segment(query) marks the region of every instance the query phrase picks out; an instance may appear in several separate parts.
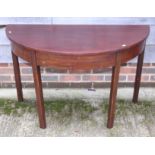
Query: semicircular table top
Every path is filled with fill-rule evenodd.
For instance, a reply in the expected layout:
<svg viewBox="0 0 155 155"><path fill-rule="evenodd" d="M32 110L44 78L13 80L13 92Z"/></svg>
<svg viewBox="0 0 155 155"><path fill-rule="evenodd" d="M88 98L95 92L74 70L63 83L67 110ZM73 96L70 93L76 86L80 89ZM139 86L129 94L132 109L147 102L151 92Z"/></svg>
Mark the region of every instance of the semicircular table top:
<svg viewBox="0 0 155 155"><path fill-rule="evenodd" d="M137 43L141 42L143 40L148 36L149 32L149 26L145 25L21 25L8 25L6 29L7 36L11 41L31 50L46 52L50 52L58 54L85 55L97 54L107 52L114 52L125 48L129 48Z"/></svg>

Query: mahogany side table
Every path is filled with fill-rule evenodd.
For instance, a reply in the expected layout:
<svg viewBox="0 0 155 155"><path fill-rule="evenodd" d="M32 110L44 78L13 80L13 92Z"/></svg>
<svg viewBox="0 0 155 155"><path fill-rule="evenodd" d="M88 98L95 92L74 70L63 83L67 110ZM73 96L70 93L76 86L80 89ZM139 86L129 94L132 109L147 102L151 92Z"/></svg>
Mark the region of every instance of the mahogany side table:
<svg viewBox="0 0 155 155"><path fill-rule="evenodd" d="M112 67L112 78L110 94L109 105L107 128L112 128L113 126L116 106L115 105L116 101L117 89L119 77L120 68L121 64L126 62L137 56L138 56L138 61L134 89L133 98L133 102L137 102L139 93L140 83L143 61L146 39L149 34L149 26L145 25L8 25L6 28L6 33L8 37L11 42L13 62L17 93L18 101L23 101L22 85L21 81L19 64L18 57L19 57L29 62L32 67L33 73L36 96L36 104L39 118L40 128L46 128L46 121L45 116L44 101L43 97L41 75L40 70L40 66L58 68L63 69L76 70L80 70L95 69L107 67Z"/></svg>

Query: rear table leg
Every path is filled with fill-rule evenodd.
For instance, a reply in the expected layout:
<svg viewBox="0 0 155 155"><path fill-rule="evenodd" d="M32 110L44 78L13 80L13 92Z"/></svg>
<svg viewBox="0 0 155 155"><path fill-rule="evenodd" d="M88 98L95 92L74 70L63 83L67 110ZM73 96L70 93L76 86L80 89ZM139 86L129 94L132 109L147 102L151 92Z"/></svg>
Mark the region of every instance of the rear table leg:
<svg viewBox="0 0 155 155"><path fill-rule="evenodd" d="M13 52L12 50L12 57L13 63L14 73L16 86L17 94L18 101L23 101L23 97L22 86L20 72L19 63L18 58Z"/></svg>
<svg viewBox="0 0 155 155"><path fill-rule="evenodd" d="M135 103L139 102L138 101L139 90L140 86L141 78L142 69L144 56L144 50L138 57L137 67L135 81L134 87L133 100L131 100Z"/></svg>

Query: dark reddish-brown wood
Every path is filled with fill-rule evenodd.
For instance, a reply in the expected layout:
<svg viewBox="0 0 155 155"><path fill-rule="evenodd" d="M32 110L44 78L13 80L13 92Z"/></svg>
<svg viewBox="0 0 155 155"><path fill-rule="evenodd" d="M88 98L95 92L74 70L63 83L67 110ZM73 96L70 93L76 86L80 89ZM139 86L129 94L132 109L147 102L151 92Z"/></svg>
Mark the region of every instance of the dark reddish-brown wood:
<svg viewBox="0 0 155 155"><path fill-rule="evenodd" d="M134 87L133 100L134 103L137 103L138 101L138 97L140 85L141 77L143 63L144 55L144 51L138 56L138 60L136 74Z"/></svg>
<svg viewBox="0 0 155 155"><path fill-rule="evenodd" d="M112 77L111 88L110 93L109 106L108 119L107 126L108 128L112 128L113 126L114 119L115 109L115 105L117 93L117 87L119 79L119 75L121 63L120 58L119 52L116 56L116 61L114 62L116 62L114 67L112 69Z"/></svg>
<svg viewBox="0 0 155 155"><path fill-rule="evenodd" d="M19 71L18 59L15 57L20 57L25 60L29 62L32 66L35 85L38 112L40 124L41 129L46 127L42 87L41 80L40 70L40 66L50 66L55 68L59 68L73 70L84 70L108 67L110 66L113 67L112 79L110 95L108 119L108 128L112 128L114 120L115 106L117 91L117 86L119 78L119 72L121 64L139 55L137 69L135 84L133 102L137 101L140 84L141 71L143 62L143 56L145 45L146 39L149 33L149 26L145 25L8 25L6 28L6 33L11 42L12 48L14 65L16 77L16 82L18 98L19 99L22 87L20 86L21 82Z"/></svg>
<svg viewBox="0 0 155 155"><path fill-rule="evenodd" d="M31 55L32 68L33 72L34 81L36 96L37 101L36 103L39 117L40 127L42 128L46 128L45 112L44 105L43 95L42 86L41 79L40 66L37 66L36 53L34 52L32 52Z"/></svg>
<svg viewBox="0 0 155 155"><path fill-rule="evenodd" d="M18 101L22 101L21 102L23 101L23 97L22 86L20 72L19 63L18 58L12 51L12 55L14 70L14 72L16 84L17 93Z"/></svg>

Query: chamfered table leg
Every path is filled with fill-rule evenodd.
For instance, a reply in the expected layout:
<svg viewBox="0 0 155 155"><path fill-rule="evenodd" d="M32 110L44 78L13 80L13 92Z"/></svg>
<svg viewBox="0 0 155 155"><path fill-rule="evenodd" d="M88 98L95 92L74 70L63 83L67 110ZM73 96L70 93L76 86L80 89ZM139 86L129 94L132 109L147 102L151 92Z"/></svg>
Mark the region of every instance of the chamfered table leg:
<svg viewBox="0 0 155 155"><path fill-rule="evenodd" d="M14 72L16 87L17 93L18 101L23 101L23 97L22 86L20 72L19 63L18 58L13 52L12 50L12 56L13 64Z"/></svg>
<svg viewBox="0 0 155 155"><path fill-rule="evenodd" d="M112 128L113 127L115 112L115 106L116 102L117 90L119 78L120 66L120 59L118 54L116 57L116 63L114 67L112 69L112 77L111 86L110 95L109 104L108 119L107 126L108 128Z"/></svg>
<svg viewBox="0 0 155 155"><path fill-rule="evenodd" d="M139 102L138 101L139 90L140 86L141 78L142 69L144 56L144 50L138 57L137 67L136 72L135 82L134 87L133 100L131 100L135 103Z"/></svg>
<svg viewBox="0 0 155 155"><path fill-rule="evenodd" d="M34 81L36 96L36 102L38 113L39 118L40 128L46 128L45 110L44 105L43 93L42 88L42 83L41 79L40 66L37 66L36 60L36 56L35 52L32 52L32 66Z"/></svg>

